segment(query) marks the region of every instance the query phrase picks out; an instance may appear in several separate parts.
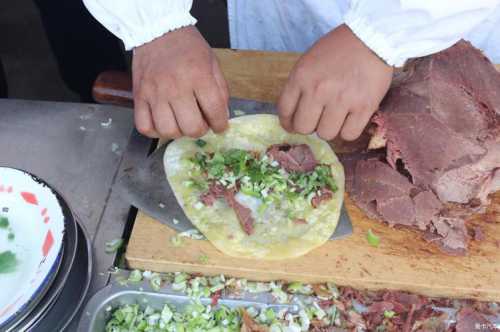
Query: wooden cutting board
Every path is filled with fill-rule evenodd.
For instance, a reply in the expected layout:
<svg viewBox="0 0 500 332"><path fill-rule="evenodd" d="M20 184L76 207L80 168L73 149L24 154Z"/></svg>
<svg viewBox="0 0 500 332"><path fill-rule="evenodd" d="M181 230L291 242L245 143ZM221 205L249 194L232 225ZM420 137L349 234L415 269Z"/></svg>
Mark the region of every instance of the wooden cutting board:
<svg viewBox="0 0 500 332"><path fill-rule="evenodd" d="M410 291L430 296L458 297L494 301L500 301L500 192L494 196L487 213L472 217L471 224L480 225L487 238L480 243L472 242L469 254L464 257L453 257L443 254L432 245L426 244L419 233L406 229L394 229L368 218L346 197L346 205L354 227L353 235L343 240L331 241L301 258L281 261L262 261L234 258L222 254L207 241L185 240L181 247L174 247L169 240L176 232L141 213L137 216L126 252L126 259L131 268L164 272L183 271L208 275L223 274L255 280L279 280L314 282L332 281L338 284L363 289L393 289ZM218 50L217 55L230 85L232 95L272 102L278 95L282 85L298 55L289 53L283 54L260 52L241 52L226 50ZM380 247L375 248L369 245L366 239L368 228L381 237ZM207 256L208 260L199 258Z"/></svg>

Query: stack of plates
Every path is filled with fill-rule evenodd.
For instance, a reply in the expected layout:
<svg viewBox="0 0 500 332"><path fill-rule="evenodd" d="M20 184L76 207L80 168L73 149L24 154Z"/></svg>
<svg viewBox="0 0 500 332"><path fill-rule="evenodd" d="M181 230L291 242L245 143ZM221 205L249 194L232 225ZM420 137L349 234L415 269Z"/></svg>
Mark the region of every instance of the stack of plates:
<svg viewBox="0 0 500 332"><path fill-rule="evenodd" d="M80 307L90 284L92 264L92 251L85 230L71 211L68 205L58 193L42 180L26 172L6 167L0 167L0 290L0 331L62 331L67 327Z"/></svg>

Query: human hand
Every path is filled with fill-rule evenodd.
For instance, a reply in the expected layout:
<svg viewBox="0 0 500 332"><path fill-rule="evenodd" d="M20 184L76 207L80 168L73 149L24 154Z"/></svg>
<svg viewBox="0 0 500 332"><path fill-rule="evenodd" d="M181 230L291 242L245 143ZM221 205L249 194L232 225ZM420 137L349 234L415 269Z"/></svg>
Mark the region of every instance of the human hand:
<svg viewBox="0 0 500 332"><path fill-rule="evenodd" d="M342 138L346 140L353 140L358 138L381 102L389 87L392 79L393 68L382 61L345 25L341 25L324 36L313 45L299 60L294 67L291 73L278 102L278 108L281 124L286 131L307 134L315 132L323 139L330 140L334 138L340 133Z"/></svg>
<svg viewBox="0 0 500 332"><path fill-rule="evenodd" d="M228 101L229 95L227 85L214 54L209 46L195 27L189 26L168 33L134 50L132 72L133 76L134 110L135 123L138 131L149 137L176 138L182 136L199 137L206 133L209 127L218 133L226 129L228 121Z"/></svg>

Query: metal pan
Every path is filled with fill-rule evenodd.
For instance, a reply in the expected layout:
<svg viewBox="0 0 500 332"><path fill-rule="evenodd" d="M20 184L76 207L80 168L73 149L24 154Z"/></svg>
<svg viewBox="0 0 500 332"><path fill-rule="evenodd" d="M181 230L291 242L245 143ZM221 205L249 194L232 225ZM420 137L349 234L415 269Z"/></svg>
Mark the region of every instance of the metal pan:
<svg viewBox="0 0 500 332"><path fill-rule="evenodd" d="M126 287L113 284L104 288L95 294L89 301L83 311L81 319L78 326L78 332L100 332L105 331L105 325L111 316L112 310L109 308L115 308L121 305L138 303L142 306L150 306L158 310L162 309L165 303L180 309L189 304L191 300L188 296L175 293L165 293L145 292L140 290L143 286L128 286ZM259 309L271 308L277 311L281 310L285 308L292 312L298 311L298 305L276 304L268 304L264 302L234 299L221 298L217 303L232 308L253 306ZM204 305L210 304L213 299L207 298L202 298L201 301Z"/></svg>

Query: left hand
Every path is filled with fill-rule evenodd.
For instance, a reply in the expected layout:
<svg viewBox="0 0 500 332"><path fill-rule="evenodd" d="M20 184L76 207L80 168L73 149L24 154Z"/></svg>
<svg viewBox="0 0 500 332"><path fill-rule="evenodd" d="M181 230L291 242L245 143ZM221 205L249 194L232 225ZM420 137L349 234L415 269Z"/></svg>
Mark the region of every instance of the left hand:
<svg viewBox="0 0 500 332"><path fill-rule="evenodd" d="M359 137L389 88L392 79L393 69L376 56L346 25L341 25L324 36L313 45L299 60L294 67L278 101L278 109L281 124L286 131L307 134L315 132L323 139L330 140L334 138L340 133L342 138L346 140L353 140Z"/></svg>

